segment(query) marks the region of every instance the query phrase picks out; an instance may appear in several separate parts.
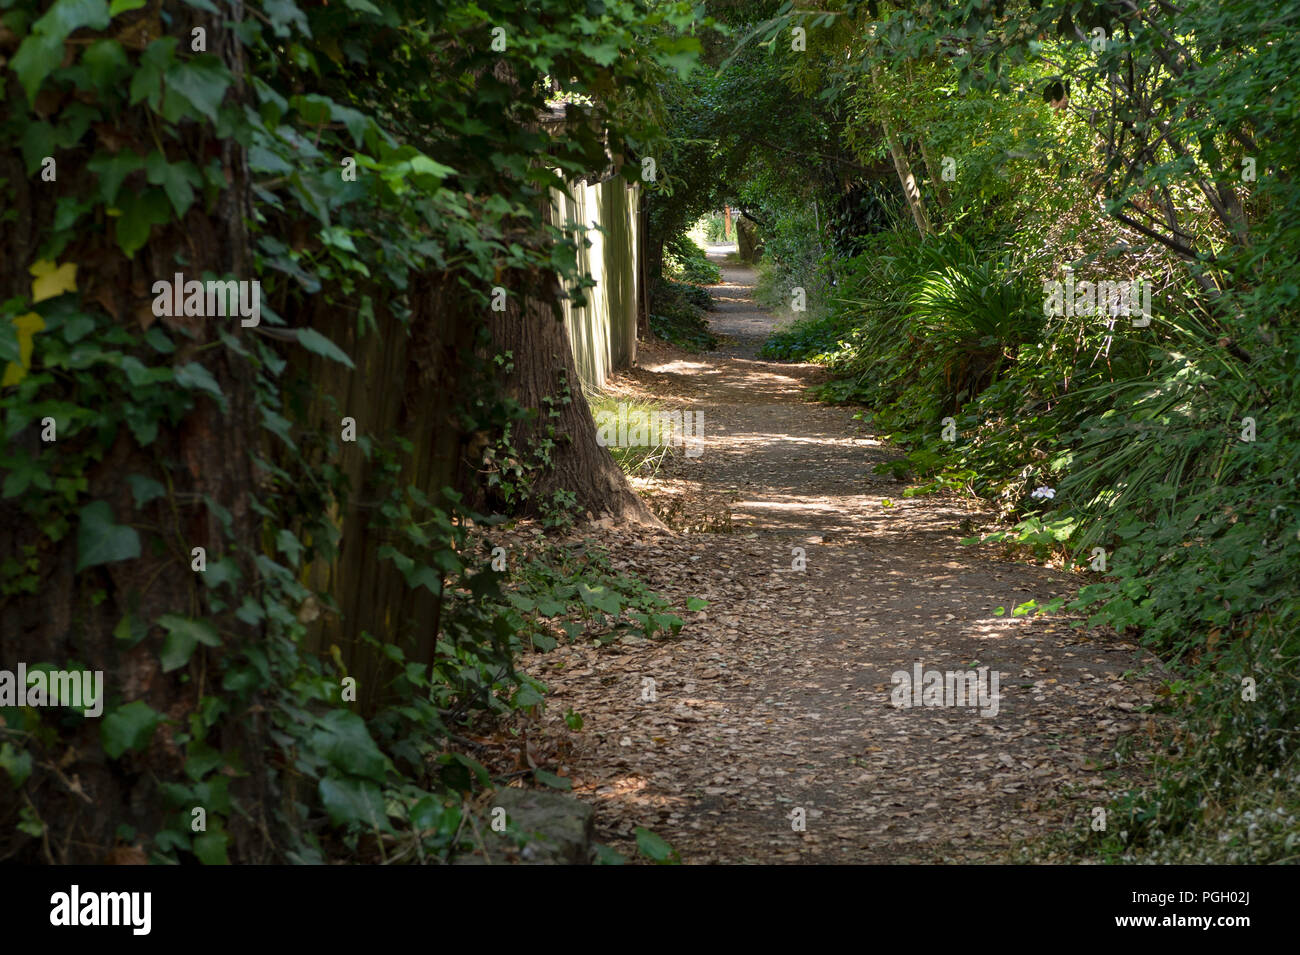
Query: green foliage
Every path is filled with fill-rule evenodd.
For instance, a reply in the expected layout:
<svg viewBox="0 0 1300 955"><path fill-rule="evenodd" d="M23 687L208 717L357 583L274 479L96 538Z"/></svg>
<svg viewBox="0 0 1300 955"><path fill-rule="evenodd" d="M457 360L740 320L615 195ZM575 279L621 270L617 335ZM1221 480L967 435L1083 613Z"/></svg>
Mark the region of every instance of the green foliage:
<svg viewBox="0 0 1300 955"><path fill-rule="evenodd" d="M721 282L722 276L720 268L709 259L705 251L688 237L681 237L666 244L665 271L670 279L695 285L716 285Z"/></svg>
<svg viewBox="0 0 1300 955"><path fill-rule="evenodd" d="M992 500L1015 528L986 536L983 542L1088 571L1087 583L1066 609L1092 624L1135 633L1184 673L1169 708L1181 725L1153 788L1124 795L1104 837L1093 834L1074 849L1114 861L1276 861L1295 858L1294 666L1300 602L1294 583L1298 544L1295 319L1300 290L1285 263L1297 258L1295 160L1281 144L1295 141L1297 115L1284 93L1288 63L1300 52L1289 9L1274 0L1181 6L1175 23L1165 8L1061 3L962 6L871 4L831 17L782 7L753 37L777 39L796 22L809 29L808 54L792 64L785 78L799 93L817 89L850 112L843 134L863 162L892 159L879 129L887 123L913 169L936 233L922 238L911 222L853 240L853 253L822 266L835 282L827 310L773 336L767 354L824 362L838 377L820 389L822 397L865 404L874 425L906 450L879 470L919 479L909 493L964 492ZM1068 265L1079 281L1148 279L1155 288L1151 325L1084 313L1042 317L1038 283L1060 278ZM1247 673L1268 681L1273 698L1247 705L1237 691ZM1096 26L1110 39L1102 50L1081 38ZM1013 608L1013 613L1055 612L1056 603Z"/></svg>
<svg viewBox="0 0 1300 955"><path fill-rule="evenodd" d="M650 830L637 826L635 833L637 848L640 853L656 864L663 865L676 865L681 863L680 855L674 848L661 837Z"/></svg>
<svg viewBox="0 0 1300 955"><path fill-rule="evenodd" d="M654 432L659 443L621 446L616 443L606 447L622 471L629 476L652 477L657 474L663 463L667 458L677 452L672 443L672 436L665 428ZM628 420L651 420L651 416L658 416L663 409L658 403L646 401L629 401L609 395L600 394L588 396L588 404L596 421L600 423L602 414L608 416L605 420L616 419L620 411L619 405L625 405Z"/></svg>
<svg viewBox="0 0 1300 955"><path fill-rule="evenodd" d="M190 50L188 24L214 10L209 4L13 0L0 16L14 50L0 136L19 150L29 182L7 184L0 222L33 226L39 247L11 267L36 279L0 304L0 417L7 439L0 448L5 513L21 521L22 547L0 565L0 602L31 596L62 540L76 547L76 584L65 600L103 600L104 571L144 558L189 571L185 528L210 520L209 569L182 606L124 615L112 634L123 647L145 647L167 676L167 709L109 690L96 762L134 780L171 815L161 830L133 833L155 861L221 863L234 857L228 821L256 816L281 858L305 863L341 856L443 861L468 847L468 798L490 782L485 768L448 746L451 727L488 715L537 707L545 688L515 670L518 610L506 600L500 575L464 561L467 527L488 522L448 489L434 499L418 489L407 444L386 434L359 438L368 481L354 489L339 466L338 430L316 428L305 412L318 385L303 379L298 347L351 368L351 356L306 323L322 307L354 317L359 335L377 333L377 309L409 326L419 278L443 277L485 315L491 289L506 270L575 279L574 239L544 222L544 198L561 173L590 172L614 152L655 149L660 85L695 62L694 12L686 4L586 4L569 0L299 5L292 0L253 2L230 14L221 53ZM364 717L341 693L342 656L308 652L309 620L334 606L308 569L338 556L337 516L363 507L374 557L395 566L408 589L443 604L431 651L417 648L431 621L402 621L366 647L395 674ZM142 324L89 293L175 248L180 271L193 251L233 241L241 222L248 226L248 269L261 281L263 323L275 334L192 334L177 323ZM196 411L250 411L248 450L259 483L247 494L259 534L240 540L228 503L192 493L175 437L197 427ZM31 710L5 712L0 728L0 766L11 781L40 795L65 725ZM459 428L501 434L520 411L495 400L490 368L477 367L473 340ZM644 593L621 603L647 632L671 631L681 622ZM580 104L588 120L552 135L534 121L556 98ZM39 798L24 810L18 831L67 845ZM127 451L150 466L113 482L88 480ZM260 807L242 804L234 789L250 776L275 799ZM57 444L32 439L46 417L57 424ZM57 184L39 179L45 156L58 160ZM192 807L207 808L208 831L190 829ZM505 51L490 48L495 23L510 31ZM231 195L245 168L252 179L248 197ZM14 203L15 189L58 201ZM270 735L242 738L243 728L266 725ZM166 727L167 754L153 744Z"/></svg>
<svg viewBox="0 0 1300 955"><path fill-rule="evenodd" d="M684 624L666 599L647 589L639 580L614 573L605 553L587 541L579 551L543 544L512 577L516 582L506 596L513 610L508 621L525 645L543 653L553 649L561 642L572 642L580 638L605 646L626 635L650 638L676 636ZM686 609L693 611L704 609L708 602L692 597Z"/></svg>
<svg viewBox="0 0 1300 955"><path fill-rule="evenodd" d="M763 358L790 361L811 361L824 360L844 347L846 338L856 326L852 316L834 309L826 309L816 316L802 319L778 328L765 340L760 353Z"/></svg>
<svg viewBox="0 0 1300 955"><path fill-rule="evenodd" d="M713 304L708 292L699 286L667 280L660 280L655 283L651 296L650 326L655 335L683 348L700 351L712 350L718 341L710 330L704 311Z"/></svg>

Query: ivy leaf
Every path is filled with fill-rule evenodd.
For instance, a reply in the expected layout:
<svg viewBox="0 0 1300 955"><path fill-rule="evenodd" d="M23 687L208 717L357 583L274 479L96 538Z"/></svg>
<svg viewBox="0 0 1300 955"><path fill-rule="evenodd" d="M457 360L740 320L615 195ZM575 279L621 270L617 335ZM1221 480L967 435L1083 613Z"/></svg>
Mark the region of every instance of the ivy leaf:
<svg viewBox="0 0 1300 955"><path fill-rule="evenodd" d="M664 839L651 831L642 827L636 827L635 833L638 850L645 856L658 864L673 864L681 862L678 854Z"/></svg>
<svg viewBox="0 0 1300 955"><path fill-rule="evenodd" d="M354 363L351 358L329 339L315 330L307 328L297 329L298 342L312 352L345 365L349 368L355 368Z"/></svg>
<svg viewBox="0 0 1300 955"><path fill-rule="evenodd" d="M195 361L177 368L175 372L176 383L182 387L193 390L201 390L211 395L220 402L224 402L224 395L217 381L205 367Z"/></svg>
<svg viewBox="0 0 1300 955"><path fill-rule="evenodd" d="M327 777L321 779L318 787L321 800L332 822L336 825L356 825L367 830L378 828L392 831L386 816L384 799L377 785L370 781Z"/></svg>
<svg viewBox="0 0 1300 955"><path fill-rule="evenodd" d="M125 150L115 155L97 154L87 163L87 169L96 175L99 180L101 197L106 206L114 203L122 182L130 173L145 166L143 159L130 150Z"/></svg>
<svg viewBox="0 0 1300 955"><path fill-rule="evenodd" d="M126 479L131 488L135 505L138 510L153 499L163 496L166 492L165 487L159 482L149 477L137 474L129 474Z"/></svg>
<svg viewBox="0 0 1300 955"><path fill-rule="evenodd" d="M218 58L212 54L203 54L186 62L175 64L166 71L166 79L169 90L180 95L197 111L216 123L218 108L231 81L230 74Z"/></svg>
<svg viewBox="0 0 1300 955"><path fill-rule="evenodd" d="M311 38L310 26L304 13L290 0L266 0L263 4L263 11L270 20L275 36L283 38L289 36L290 31L287 25L291 23L307 36Z"/></svg>
<svg viewBox="0 0 1300 955"><path fill-rule="evenodd" d="M436 596L441 596L443 585L443 580L435 570L427 565L419 565L413 572L406 575L407 586L413 589L423 586Z"/></svg>
<svg viewBox="0 0 1300 955"><path fill-rule="evenodd" d="M167 197L157 189L150 189L143 193L127 196L120 205L121 214L117 219L115 227L115 239L125 254L130 258L147 243L153 226L170 220L170 211Z"/></svg>
<svg viewBox="0 0 1300 955"><path fill-rule="evenodd" d="M194 855L205 865L229 865L230 861L227 854L227 835L223 830L211 828L207 831L195 836L192 843Z"/></svg>
<svg viewBox="0 0 1300 955"><path fill-rule="evenodd" d="M130 66L123 48L117 41L110 39L100 39L90 45L82 54L81 62L95 87L102 92L110 89L129 72ZM143 5L144 0L140 0L139 5Z"/></svg>
<svg viewBox="0 0 1300 955"><path fill-rule="evenodd" d="M145 162L146 173L148 182L162 186L172 204L178 219L182 217L194 200L194 187L202 187L202 178L197 168L188 161L170 162L160 152L154 151Z"/></svg>
<svg viewBox="0 0 1300 955"><path fill-rule="evenodd" d="M75 282L77 268L76 264L68 262L61 265L49 260L39 260L31 267L30 272L33 276L32 289L32 302L38 303L65 293L75 291L77 287Z"/></svg>
<svg viewBox="0 0 1300 955"><path fill-rule="evenodd" d="M105 716L101 725L101 740L104 751L110 758L117 759L126 751L144 749L151 739L161 719L160 714L140 699L117 708Z"/></svg>
<svg viewBox="0 0 1300 955"><path fill-rule="evenodd" d="M312 748L332 766L351 776L364 777L380 783L392 765L379 749L371 736L365 721L358 714L339 708L330 712L318 720L319 731L312 736Z"/></svg>
<svg viewBox="0 0 1300 955"><path fill-rule="evenodd" d="M14 787L20 787L30 775L32 767L32 755L24 749L18 749L9 742L5 742L0 748L0 769L7 773Z"/></svg>
<svg viewBox="0 0 1300 955"><path fill-rule="evenodd" d="M141 552L139 537L135 529L114 524L112 510L107 501L95 501L81 509L79 516L77 573L91 566L117 561L138 558Z"/></svg>
<svg viewBox="0 0 1300 955"><path fill-rule="evenodd" d="M277 551L286 555L292 566L296 568L299 564L303 547L296 535L290 529L284 528L278 532L276 543Z"/></svg>
<svg viewBox="0 0 1300 955"><path fill-rule="evenodd" d="M41 166L45 157L53 155L55 145L55 130L51 124L43 122L32 122L27 126L20 140L27 175L32 176Z"/></svg>
<svg viewBox="0 0 1300 955"><path fill-rule="evenodd" d="M128 648L133 647L147 637L148 629L143 622L133 614L129 612L119 621L113 632L114 638L124 643Z"/></svg>
<svg viewBox="0 0 1300 955"><path fill-rule="evenodd" d="M33 31L56 37L61 41L72 32L82 27L89 27L96 30L102 30L108 26L110 16L107 0L57 0L48 12L33 24Z"/></svg>
<svg viewBox="0 0 1300 955"><path fill-rule="evenodd" d="M602 585L592 587L580 582L578 586L578 592L584 604L599 609L610 615L616 615L620 612L622 605L620 596L617 592L611 591Z"/></svg>
<svg viewBox="0 0 1300 955"><path fill-rule="evenodd" d="M9 64L18 76L30 103L34 101L36 93L44 79L61 64L64 54L64 40L72 32L82 27L103 30L109 24L109 10L106 0L57 0L49 10L33 24L31 33L26 37Z"/></svg>
<svg viewBox="0 0 1300 955"><path fill-rule="evenodd" d="M220 646L220 638L215 629L205 621L192 619L173 614L165 614L157 620L158 624L168 631L161 653L162 668L164 672L171 672L187 664L198 643L213 647Z"/></svg>
<svg viewBox="0 0 1300 955"><path fill-rule="evenodd" d="M559 776L541 769L534 769L533 774L535 779L539 782L551 788L567 791L572 790L572 780L568 778Z"/></svg>
<svg viewBox="0 0 1300 955"><path fill-rule="evenodd" d="M20 345L16 323L11 320L0 321L0 364L9 362L20 363L22 356L22 350Z"/></svg>
<svg viewBox="0 0 1300 955"><path fill-rule="evenodd" d="M129 91L129 102L133 105L146 97L151 108L158 110L163 88L163 77L168 65L174 61L174 52L179 40L172 36L164 36L150 43L141 55L139 65L132 79Z"/></svg>
<svg viewBox="0 0 1300 955"><path fill-rule="evenodd" d="M30 103L34 103L36 94L42 82L62 61L64 50L62 39L34 32L26 37L17 52L10 61L9 65L18 77Z"/></svg>

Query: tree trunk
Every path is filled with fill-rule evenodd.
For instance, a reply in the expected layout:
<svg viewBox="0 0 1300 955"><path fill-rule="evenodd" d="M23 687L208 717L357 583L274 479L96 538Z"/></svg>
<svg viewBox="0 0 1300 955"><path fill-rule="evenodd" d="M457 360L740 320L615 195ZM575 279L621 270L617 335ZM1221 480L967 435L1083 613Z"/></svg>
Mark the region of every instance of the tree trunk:
<svg viewBox="0 0 1300 955"><path fill-rule="evenodd" d="M503 391L527 408L537 412L536 418L513 431L516 449L543 448L549 438L553 443L547 453L549 460L531 488L531 510L552 500L558 491L573 493L579 512L595 519L607 514L619 521L663 526L631 487L608 451L598 443L594 420L580 384L566 328L555 312L556 294L552 291L535 291L509 300L506 311L494 313L488 323L498 352L512 353L513 369L501 379Z"/></svg>
<svg viewBox="0 0 1300 955"><path fill-rule="evenodd" d="M32 862L100 864L119 853L143 861L150 837L175 816L155 782L184 778L185 748L176 741L205 697L222 696L221 647L196 649L186 666L164 673L159 658L164 636L155 620L167 613L215 620L223 643L260 641L261 629L210 607L214 596L191 568L191 548L204 547L209 563L230 555L238 561L249 594L255 594L257 577L248 552L258 547L262 520L251 506L258 483L250 452L257 437L252 366L232 349L220 347L219 332L246 336L238 321L152 317L151 283L181 270L189 279L209 272L248 280L249 175L243 148L203 127L168 145L169 160L216 161L227 184L210 214L199 202L179 221L154 228L150 242L129 261L108 236L89 228L64 250L59 261L77 263L76 288L81 311L138 337L143 323L156 321L178 345L171 364L200 363L220 387L226 407L199 393L192 410L173 427L163 421L152 444L143 448L124 425L100 458L86 466L84 492L61 508L70 526L60 537L49 533L50 521L29 516L20 496L0 502L0 561L25 558L24 545L35 545L37 592L0 595L0 661L6 669L42 663L104 672L101 717L62 721L57 710L32 710L46 736L29 740L34 770L20 790L0 782L0 858ZM266 755L267 718L257 708L225 719L206 738L210 746L242 761L244 772L224 782L247 815L232 811L225 820L231 858L252 862L275 859ZM57 186L28 178L14 152L0 159L0 172L20 213L0 236L0 297L26 296L41 235L48 234L57 201L96 177L84 168L89 150L59 154ZM79 569L79 510L93 502L108 504L114 522L138 532L141 556ZM110 760L99 741L104 720L117 706L141 700L166 720L139 749ZM237 80L227 99L242 99L242 49L229 32L229 14L210 14L170 1L164 5L179 36L201 25ZM98 438L94 431L59 435L54 445L42 447L37 417L14 441L57 468L59 455L77 455ZM143 106L120 118L122 139L153 142L152 123ZM126 475L156 479L167 493L144 504L136 505ZM17 832L17 812L29 800L45 832L38 838ZM147 632L135 645L113 635L128 614ZM124 826L141 834L119 846ZM122 189L137 189L138 172ZM68 391L75 384L46 385ZM209 831L219 821L209 812Z"/></svg>
<svg viewBox="0 0 1300 955"><path fill-rule="evenodd" d="M735 227L739 259L746 264L754 264L758 258L758 245L756 237L756 228L748 219L738 218L735 223Z"/></svg>
<svg viewBox="0 0 1300 955"><path fill-rule="evenodd" d="M894 130L884 109L882 109L880 119L882 130L910 211L920 234L926 237L931 231L931 225L914 174L903 147ZM878 70L873 69L872 74L873 83L879 88L880 84Z"/></svg>
<svg viewBox="0 0 1300 955"><path fill-rule="evenodd" d="M888 120L882 118L882 126L900 183L915 223L921 235L925 236L930 233L931 227L922 196L917 185L913 171L900 142L894 134Z"/></svg>

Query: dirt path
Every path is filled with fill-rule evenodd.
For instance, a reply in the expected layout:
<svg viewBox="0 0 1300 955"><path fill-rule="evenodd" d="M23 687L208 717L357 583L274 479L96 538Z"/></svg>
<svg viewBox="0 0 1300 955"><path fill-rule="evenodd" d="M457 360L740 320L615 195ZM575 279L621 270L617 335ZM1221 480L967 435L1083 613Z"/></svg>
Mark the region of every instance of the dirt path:
<svg viewBox="0 0 1300 955"><path fill-rule="evenodd" d="M631 537L612 530L603 535L615 562L680 603L694 595L711 601L673 641L630 640L615 648L561 647L536 668L555 693L551 719L570 706L586 717L571 765L575 794L596 804L598 838L628 853L633 826L649 827L671 843L687 863L975 861L1004 857L1017 842L1082 824L1112 789L1128 788L1108 759L1117 735L1146 725L1136 708L1154 699L1155 677L1142 672L1137 649L1111 637L1070 630L1064 621L996 616L993 610L1070 592L1065 576L960 545L962 520L986 520L952 499L903 498L904 486L870 472L892 453L854 421L851 410L809 403L803 390L822 373L813 366L764 362L755 357L774 320L750 299L753 272L727 266L710 324L726 341L718 351L701 355L659 347L642 351L637 371L615 382L615 390L704 414L704 448L698 458L677 457L645 490L676 527L709 527L716 531ZM1001 675L997 713L982 716L972 708L891 705L892 673L923 668L954 672L985 666Z"/></svg>

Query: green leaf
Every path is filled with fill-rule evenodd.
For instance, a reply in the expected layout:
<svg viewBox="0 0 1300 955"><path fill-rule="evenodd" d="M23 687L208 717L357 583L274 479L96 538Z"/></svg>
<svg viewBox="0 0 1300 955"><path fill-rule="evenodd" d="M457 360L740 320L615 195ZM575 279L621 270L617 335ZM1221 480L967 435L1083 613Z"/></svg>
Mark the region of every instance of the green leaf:
<svg viewBox="0 0 1300 955"><path fill-rule="evenodd" d="M22 363L21 350L15 325L9 316L2 316L0 320L0 367L9 362Z"/></svg>
<svg viewBox="0 0 1300 955"><path fill-rule="evenodd" d="M145 341L155 350L163 354L169 354L175 350L175 346L161 327L156 325L145 334Z"/></svg>
<svg viewBox="0 0 1300 955"><path fill-rule="evenodd" d="M26 37L9 64L17 75L30 102L34 102L35 96L45 78L61 64L64 54L64 41L69 34L83 26L102 31L109 23L109 12L106 0L57 0L49 10L33 24L31 33Z"/></svg>
<svg viewBox="0 0 1300 955"><path fill-rule="evenodd" d="M130 71L130 65L124 50L118 41L106 38L98 40L88 46L82 54L81 61L95 87L102 92L109 90ZM145 0L140 0L141 6Z"/></svg>
<svg viewBox="0 0 1300 955"><path fill-rule="evenodd" d="M104 751L110 758L117 759L125 752L144 749L150 741L161 719L160 714L142 701L138 700L117 708L105 716L101 725L101 740Z"/></svg>
<svg viewBox="0 0 1300 955"><path fill-rule="evenodd" d="M204 865L231 865L227 853L227 846L228 836L223 830L210 827L208 831L195 835L192 844L193 852Z"/></svg>
<svg viewBox="0 0 1300 955"><path fill-rule="evenodd" d="M138 558L141 552L139 537L135 529L114 524L112 509L106 501L95 501L83 507L79 513L78 548L78 558L76 572L105 563Z"/></svg>
<svg viewBox="0 0 1300 955"><path fill-rule="evenodd" d="M137 509L142 507L153 499L166 495L166 489L161 483L151 478L137 474L131 474L126 477L126 481L130 485L135 505Z"/></svg>
<svg viewBox="0 0 1300 955"><path fill-rule="evenodd" d="M159 107L163 89L163 78L168 65L173 62L178 39L173 36L164 36L150 43L141 55L139 65L132 78L129 93L129 103L134 104L147 97L150 106L155 109Z"/></svg>
<svg viewBox="0 0 1300 955"><path fill-rule="evenodd" d="M201 390L210 394L219 400L224 400L223 392L215 379L205 367L197 363L190 363L177 368L175 372L175 379L177 384L184 388Z"/></svg>
<svg viewBox="0 0 1300 955"><path fill-rule="evenodd" d="M119 13L128 12L139 8L145 6L147 0L112 0L109 10L110 17L116 17Z"/></svg>
<svg viewBox="0 0 1300 955"><path fill-rule="evenodd" d="M672 864L679 863L680 859L676 851L661 837L649 830L642 827L636 827L635 831L636 843L639 851L645 856L658 864Z"/></svg>
<svg viewBox="0 0 1300 955"><path fill-rule="evenodd" d="M121 213L115 224L115 238L119 246L129 258L133 258L135 253L147 243L153 226L169 221L171 215L166 195L157 189L149 189L141 193L125 196L119 205Z"/></svg>
<svg viewBox="0 0 1300 955"><path fill-rule="evenodd" d="M87 27L97 30L102 30L108 26L110 15L107 0L57 0L47 12L32 25L33 32L58 38L60 42L76 29Z"/></svg>
<svg viewBox="0 0 1300 955"><path fill-rule="evenodd" d="M321 779L318 787L321 800L332 822L336 825L356 825L370 832L377 826L381 829L392 831L386 817L384 798L377 785L366 780L325 777Z"/></svg>
<svg viewBox="0 0 1300 955"><path fill-rule="evenodd" d="M590 587L580 582L578 586L578 592L584 604L601 610L608 614L617 615L622 607L621 595L601 585Z"/></svg>
<svg viewBox="0 0 1300 955"><path fill-rule="evenodd" d="M572 780L568 778L559 776L541 769L534 769L533 773L534 777L538 782L555 789L569 791L572 789Z"/></svg>
<svg viewBox="0 0 1300 955"><path fill-rule="evenodd" d="M305 15L291 0L264 0L263 11L270 20L275 36L283 38L289 36L290 32L288 24L292 23L302 32L310 38L311 33L308 21Z"/></svg>
<svg viewBox="0 0 1300 955"><path fill-rule="evenodd" d="M21 786L30 775L32 766L32 757L28 751L17 749L11 742L5 742L0 748L0 767L10 778L12 785L16 788Z"/></svg>
<svg viewBox="0 0 1300 955"><path fill-rule="evenodd" d="M512 704L515 708L520 709L538 705L544 701L544 697L535 688L530 685L525 684L517 690L512 699Z"/></svg>
<svg viewBox="0 0 1300 955"><path fill-rule="evenodd" d="M594 865L625 865L627 861L620 853L608 846L602 843L594 843L595 857Z"/></svg>
<svg viewBox="0 0 1300 955"><path fill-rule="evenodd" d="M217 116L217 110L231 81L229 72L215 54L203 54L188 61L174 65L166 71L166 80L169 92L179 94L200 113L215 123Z"/></svg>
<svg viewBox="0 0 1300 955"><path fill-rule="evenodd" d="M701 598L691 597L686 601L686 609L689 611L699 611L704 609L709 605L708 601Z"/></svg>
<svg viewBox="0 0 1300 955"><path fill-rule="evenodd" d="M312 352L340 363L349 368L354 368L355 366L351 358L329 339L315 330L307 328L299 328L297 334L299 343Z"/></svg>
<svg viewBox="0 0 1300 955"><path fill-rule="evenodd" d="M95 326L95 320L92 316L83 314L75 314L66 319L62 329L62 335L65 341L70 344L74 344L90 332Z"/></svg>
<svg viewBox="0 0 1300 955"><path fill-rule="evenodd" d="M435 828L438 820L442 813L442 807L430 796L424 796L412 806L408 813L408 818L412 826L418 830L427 830Z"/></svg>
<svg viewBox="0 0 1300 955"><path fill-rule="evenodd" d="M238 584L242 576L237 563L232 557L226 556L215 562L209 562L207 569L203 576L203 583L210 589L216 589L227 584Z"/></svg>
<svg viewBox="0 0 1300 955"><path fill-rule="evenodd" d="M33 122L28 124L21 138L20 143L27 175L32 176L40 168L45 158L53 154L55 147L55 130L51 124L43 122Z"/></svg>
<svg viewBox="0 0 1300 955"><path fill-rule="evenodd" d="M320 730L312 735L312 748L324 759L336 768L352 776L364 777L379 782L383 781L391 765L375 743L364 720L358 715L347 710L337 709L316 720Z"/></svg>
<svg viewBox="0 0 1300 955"><path fill-rule="evenodd" d="M133 614L128 612L119 622L113 632L114 638L124 643L128 648L133 647L142 641L148 635L148 629L141 620Z"/></svg>
<svg viewBox="0 0 1300 955"><path fill-rule="evenodd" d="M282 527L277 536L276 543L277 551L286 555L292 566L296 568L299 564L303 547L296 535L290 530Z"/></svg>
<svg viewBox="0 0 1300 955"><path fill-rule="evenodd" d="M184 768L186 775L192 780L196 782L224 763L224 756L215 748L201 741L195 740L189 744L187 751L187 757Z"/></svg>
<svg viewBox="0 0 1300 955"><path fill-rule="evenodd" d="M198 643L213 647L220 646L220 638L215 629L205 621L191 619L172 614L166 614L159 618L157 623L168 631L161 653L162 668L164 672L170 672L180 668L187 664Z"/></svg>
<svg viewBox="0 0 1300 955"><path fill-rule="evenodd" d="M169 162L160 152L154 151L145 162L147 181L153 184L161 185L171 202L179 220L194 201L194 187L202 187L202 178L197 168L189 161Z"/></svg>
<svg viewBox="0 0 1300 955"><path fill-rule="evenodd" d="M34 102L38 90L43 80L61 63L64 53L63 39L35 32L27 36L8 64L18 77L30 103Z"/></svg>

